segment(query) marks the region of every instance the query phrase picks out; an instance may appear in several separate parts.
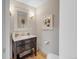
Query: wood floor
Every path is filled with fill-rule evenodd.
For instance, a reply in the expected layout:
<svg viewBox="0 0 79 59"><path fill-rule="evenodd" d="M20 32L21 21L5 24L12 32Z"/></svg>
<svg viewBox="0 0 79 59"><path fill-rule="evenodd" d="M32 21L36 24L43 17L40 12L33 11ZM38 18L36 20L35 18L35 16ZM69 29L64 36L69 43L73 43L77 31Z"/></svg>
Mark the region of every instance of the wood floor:
<svg viewBox="0 0 79 59"><path fill-rule="evenodd" d="M46 59L46 55L45 57L41 52L38 52L36 57L34 54L24 58L25 59Z"/></svg>

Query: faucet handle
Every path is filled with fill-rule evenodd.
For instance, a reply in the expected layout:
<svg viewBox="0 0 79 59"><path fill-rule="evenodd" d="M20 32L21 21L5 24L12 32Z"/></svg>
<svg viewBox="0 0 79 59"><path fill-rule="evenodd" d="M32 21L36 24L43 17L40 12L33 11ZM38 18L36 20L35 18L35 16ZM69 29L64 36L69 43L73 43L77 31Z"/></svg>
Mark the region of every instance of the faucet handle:
<svg viewBox="0 0 79 59"><path fill-rule="evenodd" d="M30 33L27 33L27 35L30 35Z"/></svg>

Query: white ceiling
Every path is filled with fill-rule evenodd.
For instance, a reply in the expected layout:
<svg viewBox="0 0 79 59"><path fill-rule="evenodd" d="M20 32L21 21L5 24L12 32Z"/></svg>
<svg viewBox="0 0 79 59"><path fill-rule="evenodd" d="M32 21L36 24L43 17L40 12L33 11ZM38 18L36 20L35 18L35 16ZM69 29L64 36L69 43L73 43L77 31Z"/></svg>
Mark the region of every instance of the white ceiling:
<svg viewBox="0 0 79 59"><path fill-rule="evenodd" d="M18 0L16 1L22 2L31 6L36 8L37 7L46 2L48 0Z"/></svg>

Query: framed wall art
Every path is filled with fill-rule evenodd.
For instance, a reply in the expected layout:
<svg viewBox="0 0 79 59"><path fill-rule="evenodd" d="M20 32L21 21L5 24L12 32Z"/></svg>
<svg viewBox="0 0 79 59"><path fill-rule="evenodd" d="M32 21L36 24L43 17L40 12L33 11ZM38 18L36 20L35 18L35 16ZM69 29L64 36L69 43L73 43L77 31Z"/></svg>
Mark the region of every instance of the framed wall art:
<svg viewBox="0 0 79 59"><path fill-rule="evenodd" d="M43 20L43 30L53 30L54 26L54 15L48 15L50 16L45 16Z"/></svg>

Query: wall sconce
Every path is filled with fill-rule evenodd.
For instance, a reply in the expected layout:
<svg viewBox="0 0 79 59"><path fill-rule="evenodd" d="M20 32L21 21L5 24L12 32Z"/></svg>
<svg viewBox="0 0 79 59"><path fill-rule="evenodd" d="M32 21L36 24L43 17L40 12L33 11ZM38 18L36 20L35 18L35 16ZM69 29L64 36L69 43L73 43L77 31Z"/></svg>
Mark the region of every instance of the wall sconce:
<svg viewBox="0 0 79 59"><path fill-rule="evenodd" d="M14 6L10 6L10 10L9 8L10 12L10 15L14 14Z"/></svg>
<svg viewBox="0 0 79 59"><path fill-rule="evenodd" d="M33 16L29 17L32 19L35 17Z"/></svg>
<svg viewBox="0 0 79 59"><path fill-rule="evenodd" d="M34 17L34 12L29 12L29 16L32 20Z"/></svg>
<svg viewBox="0 0 79 59"><path fill-rule="evenodd" d="M11 11L12 13L11 8L10 6L9 11L11 17Z"/></svg>

